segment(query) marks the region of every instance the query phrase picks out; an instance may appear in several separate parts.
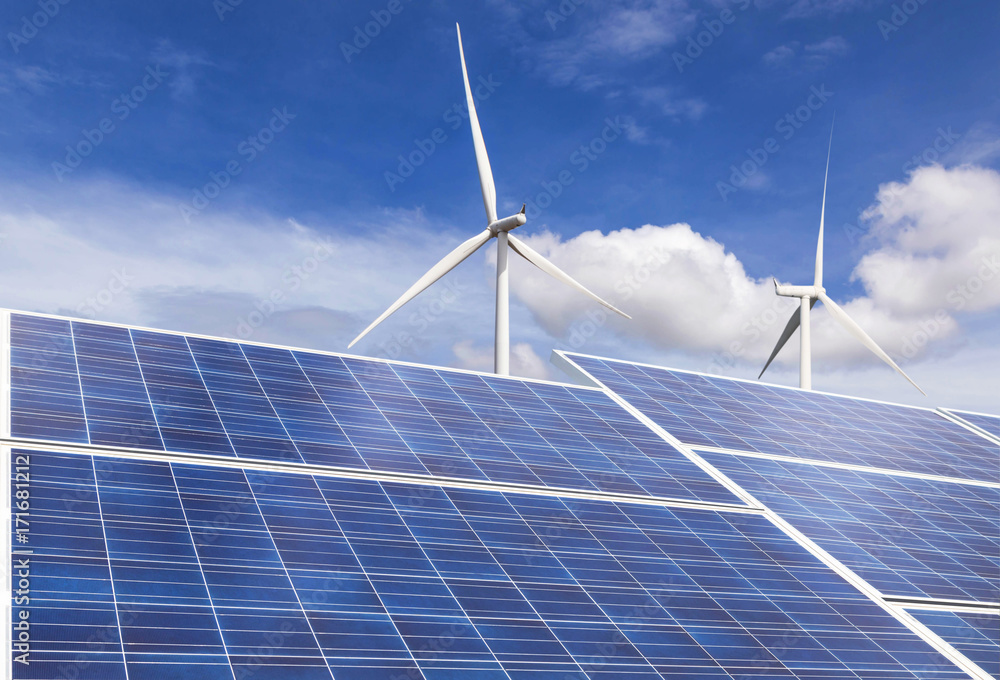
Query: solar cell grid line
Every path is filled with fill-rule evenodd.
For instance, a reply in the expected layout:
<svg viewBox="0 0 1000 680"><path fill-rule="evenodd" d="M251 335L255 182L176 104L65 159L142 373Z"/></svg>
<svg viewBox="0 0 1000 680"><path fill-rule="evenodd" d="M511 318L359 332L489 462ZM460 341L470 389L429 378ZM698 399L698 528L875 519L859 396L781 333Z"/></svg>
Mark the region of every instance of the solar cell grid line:
<svg viewBox="0 0 1000 680"><path fill-rule="evenodd" d="M803 462L780 461L732 454L699 452L707 461L886 595L1000 603L1000 488L817 466Z"/></svg>
<svg viewBox="0 0 1000 680"><path fill-rule="evenodd" d="M113 580L116 584L117 607L128 675L133 680L169 673L185 677L218 676L219 670L233 678L218 622L196 554L171 470L167 464L118 462L112 467L98 464L95 458L95 470Z"/></svg>
<svg viewBox="0 0 1000 680"><path fill-rule="evenodd" d="M932 410L801 390L557 351L554 360L577 377L607 387L687 445L766 453L984 481L1000 482L1000 460L996 443L987 441ZM773 427L795 435L791 440L775 436L767 430Z"/></svg>
<svg viewBox="0 0 1000 680"><path fill-rule="evenodd" d="M587 657L601 660L603 650L612 647L616 661L619 656L630 657L632 652L648 664L656 672L656 666L643 652L630 641L623 628L613 620L603 605L581 583L579 577L579 568L567 567L568 556L555 552L556 548L564 537L545 532L541 534L525 517L525 512L512 502L511 504L516 514L529 528L540 542L551 550L556 562L569 573L573 584L585 593L590 602L612 623L613 629L597 629L606 634L611 633L609 637L593 639L593 633L588 634L572 621L562 621L562 629L556 628L567 641L577 647L586 646ZM584 671L594 671L596 666L602 671L610 665L609 671L615 674L627 672L627 668L617 664L610 664L606 661L602 663L584 665ZM641 583L635 582L640 586L639 592L648 597L650 602L655 602L648 590ZM516 499L528 502L527 508L540 501L544 503L546 499ZM611 553L611 559L618 568L624 570L616 557ZM562 531L567 534L577 527L562 526ZM591 538L606 549L601 542L592 532L588 532ZM581 636L578 640L571 637L578 629ZM698 646L709 653L699 641ZM565 508L571 515L573 509ZM580 536L576 535L576 541L580 541Z"/></svg>
<svg viewBox="0 0 1000 680"><path fill-rule="evenodd" d="M11 316L9 312L0 309L0 438L10 438L11 426L11 344L10 340L11 328Z"/></svg>
<svg viewBox="0 0 1000 680"><path fill-rule="evenodd" d="M80 443L90 443L83 405L82 390L69 321L10 314L9 345L4 350L10 358L10 420L12 429L22 432L27 438L56 440Z"/></svg>
<svg viewBox="0 0 1000 680"><path fill-rule="evenodd" d="M329 532L319 534L316 539L325 543L323 567L328 571L315 572L292 570L293 584L300 592L300 601L317 634L320 645L328 657L328 662L336 678L370 677L359 673L371 673L375 664L387 675L410 678L422 677L415 658L377 591L353 547L347 539L314 478L308 477L293 481L275 482L276 474L248 474L247 479L258 502L265 498L265 507L270 507L270 502L289 503L288 494L279 493L285 483L293 489L296 509L318 495L316 505L328 514L324 515L333 527L333 537L342 539L346 555L336 556L338 546L329 547L331 536ZM301 521L302 514L301 510L291 516L287 530L296 528L295 522ZM276 540L275 544L288 565L289 549ZM362 578L363 587L353 575L355 568ZM313 582L319 578L324 579L317 589ZM377 656L377 660L365 659L366 654Z"/></svg>
<svg viewBox="0 0 1000 680"><path fill-rule="evenodd" d="M291 352L279 349L248 345L242 345L242 350L276 413L306 462L320 464L369 468L352 444Z"/></svg>
<svg viewBox="0 0 1000 680"><path fill-rule="evenodd" d="M147 331L131 330L133 344L156 421L167 450L228 456L236 455L189 348L185 337L151 333Z"/></svg>
<svg viewBox="0 0 1000 680"><path fill-rule="evenodd" d="M382 484L386 496L409 530L414 538L420 535L425 556L431 558L432 553L424 546L433 546L433 538L441 539L440 524L444 521L440 513L453 513L459 525L459 530L466 530L473 536L468 549L479 546L485 555L485 562L476 563L482 569L499 567L500 574L510 580L510 575L490 554L469 526L460 516L457 510L443 491L437 494L425 493L415 497L411 491L400 485L390 485ZM519 595L525 599L531 611L545 626L554 641L558 642L562 649L568 652L576 646L575 657L586 656L579 648L584 642L565 639L565 628L570 623L566 619L583 617L579 609L574 609L572 615L568 612L554 618L551 611L546 617L538 608L538 601L525 597L525 591L531 584L520 584L510 581ZM643 672L646 664L636 650L632 663L611 664L609 671L621 673L621 677L641 677L645 675L658 678L657 674L649 675L651 668ZM436 557L432 559L432 564L437 563L450 567L451 579L464 575L472 576L461 571L461 567L447 557L449 542L436 549ZM400 510L397 498L407 501L410 512ZM420 516L430 509L435 515L422 522ZM589 675L591 669L581 668L578 660L575 665L580 671L587 670ZM571 606L571 602L563 602L562 607ZM626 646L631 647L630 643L624 642ZM435 567L436 572L440 575L440 571ZM414 505L413 500L420 501ZM554 667L549 672L555 672Z"/></svg>
<svg viewBox="0 0 1000 680"><path fill-rule="evenodd" d="M257 512L261 517L263 526L276 552L278 552L281 568L288 582L292 587L296 602L300 610L305 613L301 598L298 592L294 587L287 566L281 557L276 545L270 528L267 523L263 518L263 514L252 488L250 488L250 494ZM316 631L308 616L304 616L308 628L316 645L318 650L322 650ZM322 655L323 660L332 677L333 670L326 655ZM249 489L249 480L246 480L246 476L244 472L243 475Z"/></svg>
<svg viewBox="0 0 1000 680"><path fill-rule="evenodd" d="M1000 612L984 612L908 609L910 614L965 655L993 677L1000 678Z"/></svg>
<svg viewBox="0 0 1000 680"><path fill-rule="evenodd" d="M89 371L104 365L117 377L115 398L97 402L102 420L119 423L118 436L149 435L137 448L168 449L176 452L298 462L533 485L733 503L735 497L670 445L661 442L601 391L533 381L489 379L474 373L409 365L74 321L81 334L83 375L91 402ZM606 418L608 427L598 434L591 434L590 423ZM12 436L28 439L31 433L15 427ZM528 398L530 408L515 406L517 398ZM518 412L533 420L533 427Z"/></svg>
<svg viewBox="0 0 1000 680"><path fill-rule="evenodd" d="M13 676L19 678L54 678L89 670L92 675L113 680L126 680L123 650L111 580L110 565L97 496L94 461L91 456L36 456L37 451L6 451L11 456L26 455L32 478L30 489L30 510L28 542L18 546L28 554L17 559L20 564L27 562L27 587L19 587L26 599L14 599L16 592L12 587L11 600L23 611L30 608L27 663L11 663ZM5 485L9 490L13 480L8 480Z"/></svg>
<svg viewBox="0 0 1000 680"><path fill-rule="evenodd" d="M284 611L292 588L300 613L304 603L275 542L302 556L303 549L276 537L264 520L269 503L297 505L272 523L275 529L324 534L315 516L303 511L302 485L287 480L309 480L322 487L328 510L354 524L343 536L355 543L387 523L373 512L380 507L420 546L419 560L430 561L434 579L448 578L440 568L465 575L470 566L446 553L450 548L470 544L455 533L455 525L440 521L444 514L467 523L493 555L519 573L514 577L531 584L532 601L550 608L565 639L572 641L581 660L592 661L591 650L613 628L626 635L617 648L638 644L659 659L662 673L690 677L739 677L768 668L764 655L733 656L733 641L740 640L741 649L778 648L788 631L761 625L760 604L785 613L802 646L781 651L782 659L770 670L790 677L813 678L852 666L907 678L903 670L940 666L937 671L919 677L940 679L964 677L884 610L854 589L764 518L737 513L589 502L572 508L546 499L514 494L345 480L272 472L262 485L239 471L169 462L204 572L219 616L247 627L247 617L224 612L238 596L240 609L258 596L213 585L212 565L265 564L276 554L285 571L287 587L267 589L269 601L258 601L255 618L267 618L266 612ZM78 478L73 462L89 462L90 474L100 469L103 486L150 492L165 487L164 462L140 464L88 455L56 456L52 463L41 453L38 480L63 485ZM568 621L564 609L553 610L552 592L558 599L568 592L561 582L581 590L580 574L595 574L582 591L604 600L582 623ZM671 610L671 624L649 622L650 606L625 614L621 595L652 587L659 587L658 620L666 621L663 606ZM635 538L601 548L599 541L548 547L539 538L562 544L575 531L590 532L589 525L612 536L617 527ZM653 537L660 557L656 567L673 563L689 587L676 580L662 590L662 573L649 567L649 550L634 542L642 534ZM642 584L625 590L599 585L607 565L617 563L616 572ZM589 677L626 677L608 649ZM545 523L551 509L567 529L564 536L536 532L524 522ZM730 611L741 622L725 624L698 613L706 607L717 612ZM729 571L737 566L748 585L736 589L743 596L726 595L734 589ZM510 677L552 677L551 673L530 673L514 664ZM428 680L446 676L439 664L424 664ZM204 540L206 528L229 536L218 545ZM368 559L379 559L393 573L392 555L373 553ZM579 564L588 555L606 561L595 573L592 563ZM483 626L483 632L507 634L510 627ZM478 577L468 584L473 588L495 581ZM224 511L228 520L221 526L211 521ZM375 678L366 672L337 678ZM406 627L413 619L401 613L397 618ZM696 533L708 542L696 551ZM560 567L558 558L578 562ZM820 649L832 655L818 661ZM404 515L426 515L418 522ZM126 506L116 500L108 508ZM425 498L423 505L408 502Z"/></svg>
<svg viewBox="0 0 1000 680"><path fill-rule="evenodd" d="M242 471L205 468L171 463L181 502L188 518L190 531L227 647L230 663L237 678L250 674L264 679L290 677L316 679L331 678L331 672L264 522Z"/></svg>
<svg viewBox="0 0 1000 680"><path fill-rule="evenodd" d="M433 571L441 590L436 599L441 600L440 612L408 612L404 605L409 600L429 610L427 603L436 596L431 595L433 583L420 584L415 574L411 583L404 585L397 575L398 591L385 583L387 574L374 563L367 567L353 544L352 551L387 611L391 613L395 610L394 624L413 657L425 672L432 669L444 671L477 672L477 676L512 679L508 669L501 663L496 651L486 640L456 596L453 588L441 573L425 546L418 541L412 529L400 515L393 502L380 483L379 487L388 503L386 510L392 510L402 527L397 526L399 540L416 545L419 556L413 553L412 561L423 560ZM327 505L339 524L343 526L327 492L317 483ZM573 672L573 666L579 667L566 655L571 668L562 668L569 678L582 677ZM453 648L458 652L455 659L441 658ZM437 644L443 638L450 639L451 645ZM365 522L372 512L373 508L365 508ZM437 613L438 622L432 622L431 613ZM482 651L487 652L494 663L489 663ZM372 576L380 571L384 572L380 579ZM384 519L380 524L387 526ZM390 520L388 526L395 524Z"/></svg>
<svg viewBox="0 0 1000 680"><path fill-rule="evenodd" d="M306 379L316 392L350 443L358 452L365 466L375 469L391 469L414 474L429 474L427 468L394 430L368 394L360 385L341 357L334 357L299 351L292 351L293 356Z"/></svg>
<svg viewBox="0 0 1000 680"><path fill-rule="evenodd" d="M84 407L91 444L160 450L165 448L157 426L128 329L73 321L70 325L83 396Z"/></svg>
<svg viewBox="0 0 1000 680"><path fill-rule="evenodd" d="M196 338L188 336L187 342L220 419L238 456L252 458L302 462L302 457L278 417L238 343L227 341Z"/></svg>

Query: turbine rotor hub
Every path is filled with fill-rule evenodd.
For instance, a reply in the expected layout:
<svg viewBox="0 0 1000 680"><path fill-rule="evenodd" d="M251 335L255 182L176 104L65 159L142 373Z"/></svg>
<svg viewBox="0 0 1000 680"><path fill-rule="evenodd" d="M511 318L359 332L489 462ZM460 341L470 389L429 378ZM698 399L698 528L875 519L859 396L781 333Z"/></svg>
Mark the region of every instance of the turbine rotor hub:
<svg viewBox="0 0 1000 680"><path fill-rule="evenodd" d="M488 227L492 234L495 236L502 232L508 232L526 223L526 207L523 205L520 212L505 218L494 221Z"/></svg>
<svg viewBox="0 0 1000 680"><path fill-rule="evenodd" d="M826 291L822 287L812 286L802 286L784 285L775 283L776 294L780 296L799 298L807 297L813 299L817 298Z"/></svg>

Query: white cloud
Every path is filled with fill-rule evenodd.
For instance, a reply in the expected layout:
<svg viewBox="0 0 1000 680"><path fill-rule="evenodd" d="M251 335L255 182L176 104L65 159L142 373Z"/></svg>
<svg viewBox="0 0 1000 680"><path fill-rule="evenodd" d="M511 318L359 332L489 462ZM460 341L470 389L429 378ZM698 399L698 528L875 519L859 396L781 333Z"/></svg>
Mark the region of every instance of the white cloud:
<svg viewBox="0 0 1000 680"><path fill-rule="evenodd" d="M666 116L676 119L684 118L695 121L701 119L709 107L706 101L697 97L685 97L677 95L667 87L660 86L634 87L633 93L639 101L657 109Z"/></svg>
<svg viewBox="0 0 1000 680"><path fill-rule="evenodd" d="M792 68L817 70L824 67L835 59L848 53L851 48L847 40L840 36L831 36L819 42L807 44L803 47L797 40L779 46L766 53L762 58L764 64L772 68Z"/></svg>
<svg viewBox="0 0 1000 680"><path fill-rule="evenodd" d="M258 214L228 213L214 206L188 226L177 209L177 198L120 183L80 181L69 196L9 182L0 189L0 305L231 337L243 335L240 324L263 320L251 333L254 340L345 351L347 342L465 234L444 231L419 211L390 211L316 224ZM512 370L522 376L551 377L546 355L553 346L706 371L716 359L734 360L736 372L757 374L796 303L775 296L770 280L751 278L734 252L685 224L582 233L568 240L549 233L523 235L526 241L592 290L634 316L626 322L517 258L512 258ZM904 182L883 185L867 217L872 225L869 248L854 272L868 293L854 300L837 300L934 397L934 380L980 384L978 368L946 377L946 368L971 367L970 350L982 355L999 332L1000 273L983 267L1000 253L1000 173L985 168L932 166L917 170ZM493 304L491 252L486 248L387 321L354 350L363 354L484 370L492 367ZM815 309L813 331L817 386L849 385L853 375L877 397L907 386L843 331L820 306ZM794 376L798 342L794 338L770 371L771 379ZM326 244L333 254L321 262L316 250ZM955 400L947 403L972 409L977 404Z"/></svg>
<svg viewBox="0 0 1000 680"><path fill-rule="evenodd" d="M793 42L787 44L781 45L769 51L762 57L762 61L767 65L771 67L776 67L785 65L794 59L797 50L799 46L799 42Z"/></svg>
<svg viewBox="0 0 1000 680"><path fill-rule="evenodd" d="M512 276L512 289L541 327L563 347L627 357L645 355L662 364L692 361L699 371L719 361L760 368L797 305L791 300L775 297L770 281L748 277L740 260L719 243L694 231L689 225L648 226L603 234L592 230L567 241L549 233L525 237L534 247L597 294L634 316L626 321L532 268L523 265ZM872 222L871 251L862 258L853 275L864 284L867 295L853 299L834 299L910 374L915 366L932 365L958 353L971 337L1000 332L994 313L1000 302L1000 174L988 169L929 167L916 171L905 184L884 184L867 216ZM896 380L869 351L850 337L819 304L813 314L813 351L817 373L869 371L885 380ZM779 356L774 369L779 372L797 363L797 335ZM827 287L840 288L828 275Z"/></svg>
<svg viewBox="0 0 1000 680"><path fill-rule="evenodd" d="M213 62L195 53L176 48L169 40L164 39L159 41L151 54L155 64L165 67L169 69L168 83L172 98L179 100L191 97L197 89L197 81L200 76L200 67L216 66Z"/></svg>
<svg viewBox="0 0 1000 680"><path fill-rule="evenodd" d="M384 211L346 225L336 220L318 226L266 215L228 213L214 206L188 225L177 210L178 199L115 182L74 182L71 197L7 182L0 191L0 306L234 337L245 337L249 325L253 339L340 350L462 237L429 223L420 211ZM403 359L429 358L457 323L482 328L468 318L484 306L477 296L490 293L477 268L458 269L400 312L356 349Z"/></svg>
<svg viewBox="0 0 1000 680"><path fill-rule="evenodd" d="M969 164L986 166L1000 157L1000 131L994 123L977 123L959 137L951 148L947 150L941 158L941 162L947 165L956 165ZM938 135L942 139L949 138L954 134L950 127L945 131L946 135ZM933 146L928 148L937 151Z"/></svg>
<svg viewBox="0 0 1000 680"><path fill-rule="evenodd" d="M35 95L43 94L51 90L53 86L63 84L67 79L44 67L36 65L21 65L8 62L0 62L0 93L10 93L21 88Z"/></svg>
<svg viewBox="0 0 1000 680"><path fill-rule="evenodd" d="M869 9L884 3L886 0L757 0L757 4L764 7L768 7L776 5L783 5L788 7L783 18L810 18L818 16L829 16L852 11Z"/></svg>
<svg viewBox="0 0 1000 680"><path fill-rule="evenodd" d="M665 349L698 350L723 347L739 336L741 326L772 303L774 295L770 282L748 278L740 261L719 243L695 232L685 223L663 227L647 225L637 229L624 229L605 234L594 230L565 241L550 232L524 237L532 246L599 295L632 316L631 322L606 313L602 307L537 270L524 265L512 279L512 290L532 312L538 324L555 338L569 338L575 325L597 318L607 333L615 333Z"/></svg>
<svg viewBox="0 0 1000 680"><path fill-rule="evenodd" d="M950 169L935 165L918 168L905 183L894 182L880 187L878 201L863 215L871 224L871 237L879 243L878 248L864 256L855 271L855 276L863 282L870 298L880 307L900 315L925 315L944 308L949 314L960 311L985 311L1000 307L1000 273L992 268L1000 257L1000 175L994 170L972 166L962 166Z"/></svg>
<svg viewBox="0 0 1000 680"><path fill-rule="evenodd" d="M572 34L532 46L532 54L537 61L538 71L556 86L572 85L586 91L606 85L615 79L607 74L617 66L649 58L674 43L694 26L696 13L690 9L686 0L617 0L575 12L567 22L557 24L553 30Z"/></svg>

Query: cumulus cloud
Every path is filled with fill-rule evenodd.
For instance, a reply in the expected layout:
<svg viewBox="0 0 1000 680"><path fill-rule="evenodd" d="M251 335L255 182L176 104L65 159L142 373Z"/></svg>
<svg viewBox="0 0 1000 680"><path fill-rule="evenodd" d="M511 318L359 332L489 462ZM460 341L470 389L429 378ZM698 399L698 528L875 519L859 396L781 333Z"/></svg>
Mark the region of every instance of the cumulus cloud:
<svg viewBox="0 0 1000 680"><path fill-rule="evenodd" d="M1000 307L1000 271L996 270L1000 249L1000 174L990 169L972 166L962 166L950 169L935 165L917 169L905 183L895 182L880 187L876 202L862 216L870 223L870 236L879 245L862 258L853 275L862 281L869 296L876 305L898 315L924 315L943 308L949 313L961 311L985 311Z"/></svg>
<svg viewBox="0 0 1000 680"><path fill-rule="evenodd" d="M622 229L606 234L591 230L568 240L546 233L526 237L532 246L602 297L633 316L631 321L618 318L587 298L525 265L512 278L512 289L540 326L563 347L574 348L596 336L605 347L611 342L656 353L681 352L693 356L727 355L741 362L762 365L797 302L775 296L771 281L748 276L738 257L712 238L699 234L687 224ZM905 363L935 351L951 353L966 317L1000 308L1000 176L994 170L972 167L947 169L937 166L918 169L906 182L882 185L875 204L864 213L872 228L867 252L852 275L863 284L867 294L853 299L834 299L892 356ZM818 365L830 370L863 368L877 360L817 305L813 315L814 355ZM796 340L779 356L778 363L788 365L797 361ZM827 286L837 290L844 283L828 280Z"/></svg>
<svg viewBox="0 0 1000 680"><path fill-rule="evenodd" d="M740 336L742 326L761 310L772 306L774 295L770 282L748 277L741 262L721 244L696 232L688 224L676 224L664 227L649 225L636 229L623 229L606 234L594 230L565 241L551 232L525 237L529 244L602 297L632 316L631 322L605 312L604 308L533 268L523 267L512 280L512 290L532 312L536 322L555 338L567 338L577 324L596 319L611 332L638 339L664 349L704 350L724 347Z"/></svg>

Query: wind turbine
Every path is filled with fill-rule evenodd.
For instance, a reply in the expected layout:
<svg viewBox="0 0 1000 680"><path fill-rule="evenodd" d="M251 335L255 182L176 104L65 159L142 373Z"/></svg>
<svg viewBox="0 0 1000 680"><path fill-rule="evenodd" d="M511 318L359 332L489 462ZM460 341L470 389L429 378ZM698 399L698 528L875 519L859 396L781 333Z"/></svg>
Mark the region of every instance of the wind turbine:
<svg viewBox="0 0 1000 680"><path fill-rule="evenodd" d="M758 378L762 376L797 328L801 326L800 339L800 388L811 390L811 356L810 311L817 301L822 301L832 317L844 328L877 356L893 368L922 393L926 394L875 342L843 309L827 296L823 283L823 248L826 194L833 132L832 126L825 173L820 226L816 258L814 282L812 286L801 286L781 285L774 281L776 294L780 296L800 298L800 309L793 313Z"/></svg>
<svg viewBox="0 0 1000 680"><path fill-rule="evenodd" d="M456 25L465 90L482 194L488 225L484 231L461 244L430 269L380 316L349 344L349 348L355 344L377 325L446 274L493 238L498 240L497 253L495 339L495 373L502 375L509 374L509 309L508 248L554 278L578 290L609 309L627 318L632 318L587 289L509 232L526 223L525 206L520 212L502 219L497 218L495 184L476 110L467 72L459 25Z"/></svg>

